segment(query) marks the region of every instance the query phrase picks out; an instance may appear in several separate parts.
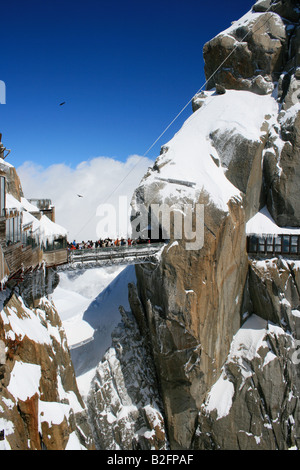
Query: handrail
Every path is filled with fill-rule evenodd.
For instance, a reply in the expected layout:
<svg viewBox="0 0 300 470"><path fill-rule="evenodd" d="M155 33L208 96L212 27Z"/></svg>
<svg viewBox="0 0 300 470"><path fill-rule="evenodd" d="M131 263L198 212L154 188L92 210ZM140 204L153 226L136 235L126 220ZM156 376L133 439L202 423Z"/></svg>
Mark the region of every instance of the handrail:
<svg viewBox="0 0 300 470"><path fill-rule="evenodd" d="M122 246L106 247L100 247L94 248L68 250L71 256L78 257L85 254L99 254L125 252L141 251L148 252L154 252L159 250L165 243L154 243L152 244L139 244L130 246L126 245Z"/></svg>
<svg viewBox="0 0 300 470"><path fill-rule="evenodd" d="M136 264L151 263L155 261L156 256L159 252L161 248L165 246L165 243L154 243L150 244L143 244L131 246L111 247L104 247L84 249L68 250L68 258L67 262L60 266L58 266L59 270L63 270L76 269L77 267L89 269L87 268L115 264Z"/></svg>

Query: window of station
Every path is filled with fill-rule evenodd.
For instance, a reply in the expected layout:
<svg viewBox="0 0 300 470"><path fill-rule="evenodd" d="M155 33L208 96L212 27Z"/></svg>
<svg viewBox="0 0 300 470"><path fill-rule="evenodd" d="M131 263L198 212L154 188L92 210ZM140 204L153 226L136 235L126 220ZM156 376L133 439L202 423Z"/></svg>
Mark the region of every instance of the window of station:
<svg viewBox="0 0 300 470"><path fill-rule="evenodd" d="M57 239L52 242L47 241L46 243L46 247L45 244L43 250L46 251L54 251L64 249L68 248L67 247L67 242L65 238L60 238L62 239Z"/></svg>
<svg viewBox="0 0 300 470"><path fill-rule="evenodd" d="M0 215L1 217L5 216L5 183L6 185L5 177L1 176L0 177Z"/></svg>
<svg viewBox="0 0 300 470"><path fill-rule="evenodd" d="M258 238L255 236L251 236L249 239L249 252L251 253L255 253L257 252L258 242Z"/></svg>
<svg viewBox="0 0 300 470"><path fill-rule="evenodd" d="M21 236L22 240L22 244L23 248L30 246L33 248L38 245L35 243L35 239L32 236L32 230L30 229L26 229L28 230L23 230Z"/></svg>
<svg viewBox="0 0 300 470"><path fill-rule="evenodd" d="M23 230L22 233L22 243L23 247L26 247L27 245L28 240L29 230Z"/></svg>
<svg viewBox="0 0 300 470"><path fill-rule="evenodd" d="M300 255L300 235L277 235L255 236L253 235L248 237L248 252L250 253L273 254L277 255L281 254L286 255L290 254L293 255Z"/></svg>
<svg viewBox="0 0 300 470"><path fill-rule="evenodd" d="M272 236L268 236L267 239L267 251L268 253L272 253L274 250L274 237Z"/></svg>
<svg viewBox="0 0 300 470"><path fill-rule="evenodd" d="M54 250L58 250L66 248L66 239L56 239L58 240L54 240L53 244L53 248Z"/></svg>
<svg viewBox="0 0 300 470"><path fill-rule="evenodd" d="M19 216L15 216L17 217L12 217L7 219L6 222L6 241L7 245L13 244L19 242L21 239L21 221Z"/></svg>
<svg viewBox="0 0 300 470"><path fill-rule="evenodd" d="M280 236L276 236L275 239L275 244L274 242L275 248L275 253L281 253L282 247L282 238Z"/></svg>
<svg viewBox="0 0 300 470"><path fill-rule="evenodd" d="M265 238L263 237L259 237L258 247L258 251L261 252L265 252Z"/></svg>
<svg viewBox="0 0 300 470"><path fill-rule="evenodd" d="M299 237L297 236L291 236L291 253L293 254L297 254L299 249L299 242L298 244Z"/></svg>
<svg viewBox="0 0 300 470"><path fill-rule="evenodd" d="M282 237L282 253L289 253L290 251L290 237L287 235L286 235Z"/></svg>

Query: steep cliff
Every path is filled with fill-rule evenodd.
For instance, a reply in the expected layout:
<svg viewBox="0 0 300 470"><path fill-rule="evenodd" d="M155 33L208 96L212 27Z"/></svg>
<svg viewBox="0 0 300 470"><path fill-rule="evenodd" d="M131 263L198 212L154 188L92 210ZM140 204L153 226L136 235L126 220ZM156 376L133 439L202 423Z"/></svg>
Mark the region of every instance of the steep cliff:
<svg viewBox="0 0 300 470"><path fill-rule="evenodd" d="M277 258L271 266L265 263L266 277L271 279L272 289L265 281L256 263L246 256L246 222L266 205L277 226L300 226L299 211L299 119L300 107L298 99L299 53L299 1L260 1L242 18L204 46L205 69L208 82L207 90L194 98L192 115L170 142L164 145L161 153L136 190L132 200L133 214L148 212L156 205L164 204L172 209L171 229L165 238L170 239L157 267L136 266L138 295L143 313L136 314L143 334L149 338L164 406L165 417L171 448L287 448L297 444L299 384L296 365L291 359L298 333L297 314L299 303L299 291L292 282L299 274L293 275ZM198 227L199 238L203 228L204 242L202 249L187 249L187 237L178 239L178 227L175 223L176 214L183 213L188 203L194 208L204 205L203 227ZM289 314L289 322L283 322L283 307L293 300L294 309ZM245 305L252 304L249 319L245 314ZM136 302L131 305L134 313Z"/></svg>
<svg viewBox="0 0 300 470"><path fill-rule="evenodd" d="M78 374L94 373L85 405L79 395L66 339L54 306L47 297L56 281L51 271L46 279L41 272L21 285L19 290L2 293L0 321L0 424L1 447L41 449L93 448L93 440L97 449L280 449L299 448L299 394L300 276L299 259L292 255L249 256L245 237L249 234L277 236L282 233L300 233L299 177L300 171L299 141L300 125L299 0L259 0L247 14L205 45L204 54L207 89L192 100L193 113L176 135L162 147L160 155L139 184L132 198L133 228L138 219L141 235L151 235L166 242L158 263L136 266L136 276L122 275L86 313L85 318L95 330L93 340L73 351L73 358ZM116 304L125 288L130 303L118 313ZM258 214L269 220L265 232L255 221ZM109 330L98 313L101 307L110 318ZM111 346L103 353L110 341L106 332L112 333Z"/></svg>
<svg viewBox="0 0 300 470"><path fill-rule="evenodd" d="M48 275L47 284L44 279L44 269L37 271L28 279L18 289L2 291L1 296L0 330L0 429L2 436L0 443L0 449L23 450L41 450L88 449L94 447L84 405L78 391L74 372L65 334L55 307L47 297L51 292L51 282ZM48 286L42 290L42 286Z"/></svg>
<svg viewBox="0 0 300 470"><path fill-rule="evenodd" d="M159 396L155 372L152 361L143 338L140 333L132 313L121 310L122 320L119 326L112 332L112 345L105 354L98 366L90 390L88 400L88 408L95 441L98 449L107 450L165 450L167 446L167 439L161 401Z"/></svg>
<svg viewBox="0 0 300 470"><path fill-rule="evenodd" d="M128 285L130 285L130 296L135 307L135 314L139 311L140 307L135 288L136 279L134 266L128 266L95 298L83 315L83 320L94 328L93 340L71 350L74 365L79 389L85 401L96 448L103 450L130 450L134 449L153 450L166 449L168 444L164 419L163 407L158 389L156 374L147 339L141 333L129 306L128 295Z"/></svg>
<svg viewBox="0 0 300 470"><path fill-rule="evenodd" d="M246 313L246 321L233 339L228 357L223 366L221 376L211 389L199 413L199 421L194 440L195 449L232 449L251 450L255 449L284 450L291 448L299 448L299 420L300 416L299 399L299 359L297 350L300 330L299 293L299 261L294 261L274 258L267 260L254 260L250 262L246 295L252 306Z"/></svg>

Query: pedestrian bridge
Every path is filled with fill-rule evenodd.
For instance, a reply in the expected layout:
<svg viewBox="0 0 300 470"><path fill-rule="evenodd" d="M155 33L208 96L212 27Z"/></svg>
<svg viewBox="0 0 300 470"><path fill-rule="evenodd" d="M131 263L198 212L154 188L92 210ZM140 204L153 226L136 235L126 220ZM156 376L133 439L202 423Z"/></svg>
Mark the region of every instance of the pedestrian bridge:
<svg viewBox="0 0 300 470"><path fill-rule="evenodd" d="M126 265L151 263L156 265L159 254L165 245L164 243L154 243L152 244L142 244L131 246L109 247L93 249L84 249L70 250L68 253L68 258L67 263L57 266L57 271L69 271L77 269L88 269L116 265Z"/></svg>

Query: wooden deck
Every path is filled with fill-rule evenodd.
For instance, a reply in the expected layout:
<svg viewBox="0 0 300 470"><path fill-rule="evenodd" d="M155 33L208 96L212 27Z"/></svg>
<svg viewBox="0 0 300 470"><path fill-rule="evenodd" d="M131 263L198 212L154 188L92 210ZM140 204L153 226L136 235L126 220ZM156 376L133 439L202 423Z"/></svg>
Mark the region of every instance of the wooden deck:
<svg viewBox="0 0 300 470"><path fill-rule="evenodd" d="M20 242L8 246L3 249L3 253L11 275L17 272L21 269L27 270L38 265L42 262L42 253L38 247L34 248L30 246L23 248L21 243Z"/></svg>
<svg viewBox="0 0 300 470"><path fill-rule="evenodd" d="M59 266L67 263L68 261L68 253L67 249L63 249L59 250L47 251L43 252L43 261L45 262L46 266L46 267L50 267Z"/></svg>

